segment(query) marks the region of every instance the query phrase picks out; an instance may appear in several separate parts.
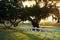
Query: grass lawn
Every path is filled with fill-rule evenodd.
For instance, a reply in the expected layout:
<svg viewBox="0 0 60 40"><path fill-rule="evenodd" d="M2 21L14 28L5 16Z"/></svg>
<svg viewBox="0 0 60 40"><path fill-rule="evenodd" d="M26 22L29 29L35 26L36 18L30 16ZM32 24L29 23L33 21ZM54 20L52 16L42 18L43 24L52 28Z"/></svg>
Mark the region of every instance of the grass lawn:
<svg viewBox="0 0 60 40"><path fill-rule="evenodd" d="M44 37L44 35L43 34L39 34L34 32L30 32L21 30L17 30L9 29L4 29L2 30L1 28L0 33L0 40L52 40L51 37ZM59 39L58 38L58 40L59 40Z"/></svg>
<svg viewBox="0 0 60 40"><path fill-rule="evenodd" d="M0 33L0 40L43 40L39 38L38 37L33 35L34 34L25 33L24 31L16 30L8 29L4 29L2 30L1 28Z"/></svg>
<svg viewBox="0 0 60 40"><path fill-rule="evenodd" d="M30 32L19 30L7 29L2 29L2 26L0 26L0 40L51 40L53 39L48 39L52 37L46 38L48 37L44 37L44 35L40 34L42 35L35 33L31 32L33 33ZM32 27L32 25L30 24L19 24L18 28L23 27ZM45 28L52 28L53 30L53 28L60 29L60 27L57 27L57 28L54 26L52 27L42 27ZM58 38L57 40L59 40ZM59 33L59 35L60 35L60 34Z"/></svg>

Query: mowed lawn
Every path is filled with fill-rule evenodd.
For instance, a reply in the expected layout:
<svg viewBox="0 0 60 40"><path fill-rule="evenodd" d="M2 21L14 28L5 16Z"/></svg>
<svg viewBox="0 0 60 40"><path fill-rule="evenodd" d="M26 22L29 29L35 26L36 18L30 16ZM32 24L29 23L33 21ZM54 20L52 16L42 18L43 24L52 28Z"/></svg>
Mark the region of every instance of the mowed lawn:
<svg viewBox="0 0 60 40"><path fill-rule="evenodd" d="M46 38L48 37L43 37L45 36L41 34L41 35L37 33L30 32L19 30L16 29L18 28L12 29L3 29L0 25L0 40L54 40L50 38L52 37ZM19 24L18 29L21 27L32 27L32 25L30 24ZM60 39L55 39L58 40ZM50 28L49 26L48 28ZM51 28L53 28L52 26ZM46 27L45 26L45 28L46 28ZM58 27L57 26L57 28L58 28ZM60 35L60 34L59 33L59 35Z"/></svg>
<svg viewBox="0 0 60 40"><path fill-rule="evenodd" d="M0 29L0 40L43 40L39 38L38 37L33 35L34 34L25 33L24 31L20 30L8 29Z"/></svg>
<svg viewBox="0 0 60 40"><path fill-rule="evenodd" d="M50 37L44 37L44 35L43 34L39 34L34 32L30 32L21 30L13 29L0 29L0 40L53 40L50 35ZM54 40L58 40L60 39L56 39Z"/></svg>

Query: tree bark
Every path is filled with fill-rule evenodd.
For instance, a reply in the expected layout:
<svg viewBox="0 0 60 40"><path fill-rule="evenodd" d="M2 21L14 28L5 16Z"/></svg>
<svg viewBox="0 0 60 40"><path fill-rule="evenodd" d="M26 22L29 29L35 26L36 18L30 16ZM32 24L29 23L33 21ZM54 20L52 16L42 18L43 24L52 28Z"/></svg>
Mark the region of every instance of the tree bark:
<svg viewBox="0 0 60 40"><path fill-rule="evenodd" d="M34 27L39 28L39 21L36 19L31 19L29 16L29 19L31 22L33 26L33 28L36 28Z"/></svg>
<svg viewBox="0 0 60 40"><path fill-rule="evenodd" d="M14 20L14 21L10 20L10 21L14 27L17 27L19 23L20 21L21 23L21 20L17 22L16 21L17 19Z"/></svg>
<svg viewBox="0 0 60 40"><path fill-rule="evenodd" d="M17 27L18 25L21 21L16 22L15 20L14 27Z"/></svg>
<svg viewBox="0 0 60 40"><path fill-rule="evenodd" d="M37 19L33 19L32 23L33 25L33 27L35 27L39 28L39 23Z"/></svg>

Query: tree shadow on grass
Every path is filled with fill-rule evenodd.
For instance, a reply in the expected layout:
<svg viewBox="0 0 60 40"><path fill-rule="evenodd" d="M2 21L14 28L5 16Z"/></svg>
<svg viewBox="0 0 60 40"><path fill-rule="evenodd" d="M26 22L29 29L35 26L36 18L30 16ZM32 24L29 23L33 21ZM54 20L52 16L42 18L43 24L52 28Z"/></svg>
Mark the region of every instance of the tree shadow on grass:
<svg viewBox="0 0 60 40"><path fill-rule="evenodd" d="M22 39L24 40L24 39L27 39L28 40L27 38L29 38L30 40L43 40L42 39L32 34L29 34L29 33L23 32L22 30L15 30L15 29L3 29L4 30L0 29L0 40L22 40ZM19 35L18 34L14 34L14 33L19 33ZM22 37L23 36L25 35L25 37ZM22 36L20 36L22 34ZM16 35L18 35L18 37ZM21 37L23 38L21 39ZM20 37L20 38L19 38ZM23 39L24 38L24 39Z"/></svg>
<svg viewBox="0 0 60 40"><path fill-rule="evenodd" d="M16 40L16 36L14 39L14 35L13 37L12 33L15 32L15 29L11 28L6 28L2 27L1 29L0 27L0 40Z"/></svg>
<svg viewBox="0 0 60 40"><path fill-rule="evenodd" d="M19 32L21 33L28 36L30 39L31 40L42 40L42 39L38 37L33 35L34 34L29 34L22 31Z"/></svg>

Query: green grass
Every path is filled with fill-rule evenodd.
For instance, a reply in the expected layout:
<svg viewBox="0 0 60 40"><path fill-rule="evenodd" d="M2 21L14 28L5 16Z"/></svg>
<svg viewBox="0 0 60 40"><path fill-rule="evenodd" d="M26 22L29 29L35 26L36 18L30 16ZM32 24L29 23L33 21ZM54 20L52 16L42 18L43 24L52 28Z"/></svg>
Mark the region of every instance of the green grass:
<svg viewBox="0 0 60 40"><path fill-rule="evenodd" d="M22 23L17 26L19 27L33 27L31 23ZM42 24L40 27L45 28L54 29L60 30L60 26L44 26L42 27Z"/></svg>
<svg viewBox="0 0 60 40"><path fill-rule="evenodd" d="M43 28L54 29L60 30L60 26L41 26L41 28Z"/></svg>
<svg viewBox="0 0 60 40"><path fill-rule="evenodd" d="M1 31L0 29L0 40L42 40L36 36L35 36L32 34L25 33L24 31L17 30L5 29L7 30L3 30Z"/></svg>
<svg viewBox="0 0 60 40"><path fill-rule="evenodd" d="M39 34L34 32L29 32L21 30L17 30L9 29L5 29L7 30L3 30L1 31L0 29L0 40L49 40L47 39L52 40L51 36L49 37L44 37L44 35L43 34ZM58 38L58 40L59 40L59 39Z"/></svg>
<svg viewBox="0 0 60 40"><path fill-rule="evenodd" d="M17 26L22 27L31 26L32 28L32 24L30 23L21 23Z"/></svg>
<svg viewBox="0 0 60 40"><path fill-rule="evenodd" d="M47 40L43 38L45 37L39 34L33 33L30 32L28 34L26 31L18 30L9 29L5 29L1 30L2 26L0 26L0 40L43 40L41 39L45 40ZM26 27L27 25L27 27L31 26L32 28L32 25L30 24L24 23L26 24L23 23L21 24L19 24L18 27ZM60 30L60 27L54 26L50 27L42 27L44 28L48 28L55 29L53 28L58 29Z"/></svg>

